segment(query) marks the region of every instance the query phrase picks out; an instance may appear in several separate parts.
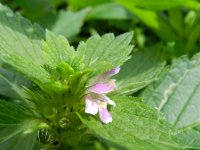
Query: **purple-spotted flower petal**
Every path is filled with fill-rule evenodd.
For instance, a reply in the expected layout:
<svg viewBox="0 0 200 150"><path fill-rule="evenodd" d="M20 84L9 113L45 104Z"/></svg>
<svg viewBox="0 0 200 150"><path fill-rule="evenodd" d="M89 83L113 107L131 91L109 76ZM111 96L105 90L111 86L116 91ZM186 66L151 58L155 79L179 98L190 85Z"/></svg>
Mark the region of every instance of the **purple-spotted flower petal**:
<svg viewBox="0 0 200 150"><path fill-rule="evenodd" d="M96 115L98 112L99 107L97 103L94 99L91 98L93 97L87 96L86 95L85 104L85 113L90 113L88 114Z"/></svg>
<svg viewBox="0 0 200 150"><path fill-rule="evenodd" d="M108 112L107 108L99 108L99 116L102 122L106 124L110 123L111 121L112 123L112 117L110 113Z"/></svg>
<svg viewBox="0 0 200 150"><path fill-rule="evenodd" d="M105 73L106 75L111 76L119 73L120 69L119 65L118 67L115 68Z"/></svg>

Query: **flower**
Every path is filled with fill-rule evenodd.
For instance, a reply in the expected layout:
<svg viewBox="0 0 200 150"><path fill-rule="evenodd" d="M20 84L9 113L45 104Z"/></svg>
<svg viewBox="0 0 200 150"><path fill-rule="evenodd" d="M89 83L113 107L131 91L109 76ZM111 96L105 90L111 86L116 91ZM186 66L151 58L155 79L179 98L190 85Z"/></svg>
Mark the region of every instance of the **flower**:
<svg viewBox="0 0 200 150"><path fill-rule="evenodd" d="M113 106L115 106L115 103L104 94L106 94L116 89L115 79L110 79L110 77L116 74L120 71L120 67L117 67L99 76L92 80L93 86L90 87L87 92L88 93L85 98L85 113L96 115L99 111L99 116L101 121L106 124L112 122L112 117L107 108L107 104L109 104Z"/></svg>

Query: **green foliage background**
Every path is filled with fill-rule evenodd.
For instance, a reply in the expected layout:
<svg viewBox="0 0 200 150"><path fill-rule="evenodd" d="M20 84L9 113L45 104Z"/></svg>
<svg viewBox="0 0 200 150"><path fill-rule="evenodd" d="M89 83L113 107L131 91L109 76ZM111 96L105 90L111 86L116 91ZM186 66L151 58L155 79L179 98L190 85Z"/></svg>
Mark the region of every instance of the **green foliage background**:
<svg viewBox="0 0 200 150"><path fill-rule="evenodd" d="M103 150L184 150L195 150L200 149L200 58L199 50L200 46L200 0L194 0L11 0L0 0L0 49L0 144L0 150L38 150L42 148L46 150L57 149L86 150L90 149ZM85 114L83 97L87 89L86 85L96 76L121 65L121 72L114 76L117 84L117 89L107 95L118 104L113 108L109 108L113 118L113 122L107 125L102 124L97 117Z"/></svg>

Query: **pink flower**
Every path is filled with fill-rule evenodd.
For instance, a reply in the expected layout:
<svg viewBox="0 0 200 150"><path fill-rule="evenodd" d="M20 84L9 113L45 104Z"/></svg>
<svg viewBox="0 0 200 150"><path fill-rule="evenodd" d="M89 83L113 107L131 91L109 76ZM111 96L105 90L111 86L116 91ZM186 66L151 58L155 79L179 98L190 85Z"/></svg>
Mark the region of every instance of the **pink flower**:
<svg viewBox="0 0 200 150"><path fill-rule="evenodd" d="M115 79L110 79L110 77L116 74L120 71L120 67L117 67L101 75L96 77L93 81L93 83L94 83L92 87L88 89L88 94L86 95L85 102L85 112L89 114L96 115L99 111L99 116L102 122L106 124L112 122L112 117L107 108L107 104L109 104L113 106L115 106L115 103L105 95L105 94L110 92L116 89Z"/></svg>

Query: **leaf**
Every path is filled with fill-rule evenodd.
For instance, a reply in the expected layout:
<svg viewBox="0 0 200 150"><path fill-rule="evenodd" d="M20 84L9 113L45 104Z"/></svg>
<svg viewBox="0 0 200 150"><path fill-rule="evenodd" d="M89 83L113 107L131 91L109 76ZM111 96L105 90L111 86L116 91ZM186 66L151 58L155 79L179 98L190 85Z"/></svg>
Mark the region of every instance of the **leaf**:
<svg viewBox="0 0 200 150"><path fill-rule="evenodd" d="M92 0L80 0L82 1L78 0L70 0L66 1L68 2L70 9L71 7L74 11L75 10L85 7L91 6L95 6L108 2L112 1L110 0L94 0L96 1Z"/></svg>
<svg viewBox="0 0 200 150"><path fill-rule="evenodd" d="M180 130L182 131L177 135L182 142L187 143L188 147L190 147L192 149L200 149L200 142L199 144L200 138L200 127L199 123L196 123L192 124Z"/></svg>
<svg viewBox="0 0 200 150"><path fill-rule="evenodd" d="M159 37L165 41L174 41L178 40L177 36L173 29L169 25L162 16L158 15L158 13L154 11L150 10L141 9L136 7L133 5L128 5L130 4L125 2L119 1L118 2L126 8L132 13L138 17L141 21L155 32Z"/></svg>
<svg viewBox="0 0 200 150"><path fill-rule="evenodd" d="M16 22L16 29L20 29L24 32L20 34L13 27L9 32L1 33L6 36L6 39L1 39L7 44L2 44L0 51L3 56L3 60L10 65L30 78L37 83L41 84L45 83L51 83L51 78L49 73L43 68L45 61L41 50L39 41L43 38L36 33L40 31L36 29L34 32L29 33L24 29L22 23L26 23L26 20L18 16L14 16L12 12L1 5L3 10L8 11L8 12L4 14L0 14L0 16L4 17L6 21L12 22L14 19ZM96 69L98 73L101 73L109 70L121 64L127 60L132 49L133 48L129 44L132 38L132 32L126 33L116 37L112 34L106 34L100 38L99 34L88 39L85 43L83 42L78 46L76 54L76 58L73 63L79 62L83 64L85 70L89 69ZM56 63L65 59L67 54L68 59L70 57L67 52L73 53L72 49L66 52L62 51L65 49L70 47L66 40L62 39L59 43L63 43L58 47L54 40L54 43L50 37L50 36L54 36L48 33L47 40L48 44L44 44L46 42L43 42L43 47L44 52L47 61L52 64L52 61L56 60ZM55 53L56 49L52 50L53 48L59 48L59 54L64 54L62 59L58 59L57 55L53 56ZM37 46L33 41L32 37L27 36L30 35L37 35L38 42L37 40ZM9 24L5 26L0 23L0 28L6 28L14 24ZM27 24L26 28L32 29L34 26ZM26 48L27 43L30 47L29 43L32 43L30 49ZM6 14L11 13L13 17L9 18ZM48 51L55 52L47 56ZM15 43L10 48L8 43ZM30 50L32 60L28 54ZM59 41L62 37L58 37ZM41 61L33 61L36 59ZM14 40L12 35L16 38ZM21 47L17 49L19 45ZM11 32L13 34L8 34Z"/></svg>
<svg viewBox="0 0 200 150"><path fill-rule="evenodd" d="M15 68L17 70L27 76L32 80L38 83L49 83L50 81L50 76L48 72L39 64L37 64L34 62L30 60L27 59L29 58L24 59L21 57L14 54L10 54L10 55L3 58L4 62L8 63L9 64Z"/></svg>
<svg viewBox="0 0 200 150"><path fill-rule="evenodd" d="M131 19L132 17L130 13L124 8L120 5L116 3L104 3L106 4L102 4L95 7L91 10L87 18L90 19L120 19L118 20L125 19Z"/></svg>
<svg viewBox="0 0 200 150"><path fill-rule="evenodd" d="M38 0L28 0L30 1L24 0L14 0L10 6L13 9L17 8L16 7L20 8L20 13L22 16L26 16L28 18L32 21L34 22L38 22L41 25L42 22L51 22L50 19L52 19L52 15L51 18L49 16L56 13L53 11L60 5L63 3L63 0L46 0L42 1ZM7 4L9 5L8 2ZM42 20L44 21L41 21Z"/></svg>
<svg viewBox="0 0 200 150"><path fill-rule="evenodd" d="M160 72L161 72L164 66L165 62L160 60L158 56L158 52L157 50L161 47L158 45L147 49L133 53L132 58L125 62L121 68L120 72L113 78L115 78L117 82L117 88L112 94L118 95L127 94L127 95L137 91L146 86L155 80Z"/></svg>
<svg viewBox="0 0 200 150"><path fill-rule="evenodd" d="M23 91L22 86L28 86L30 85L30 81L29 81L24 77L18 73L2 68L0 68L0 94L11 98L23 98L24 96L24 89Z"/></svg>
<svg viewBox="0 0 200 150"><path fill-rule="evenodd" d="M124 3L124 4L140 8L142 8L156 10L166 10L171 8L183 6L188 7L196 8L196 9L200 8L200 3L197 2L199 1L193 0L172 0L174 1L165 0L159 1L161 0L150 0L152 1L146 0L116 0L117 2Z"/></svg>
<svg viewBox="0 0 200 150"><path fill-rule="evenodd" d="M29 21L17 15L13 14L11 10L10 11L7 7L0 5L0 20L1 18L0 27L0 39L1 43L0 48L2 54L6 53L7 55L12 54L14 54L26 59L27 57L31 60L36 63L40 63L42 62L41 55L40 43L42 38L44 38L44 32L42 28L41 28L36 24L32 25Z"/></svg>
<svg viewBox="0 0 200 150"><path fill-rule="evenodd" d="M39 26L35 24L33 25L27 20L19 16L13 14L11 10L10 10L6 7L0 5L0 20L1 18L0 27L0 42L1 40L0 49L1 56L3 60L3 61L9 64L19 71L33 79L42 82L49 82L49 76L47 72L40 66L43 65L42 52L40 47L41 39L44 38L44 31Z"/></svg>
<svg viewBox="0 0 200 150"><path fill-rule="evenodd" d="M181 9L183 8L176 8L168 10L168 19L170 24L173 28L179 35L180 36L181 36L184 34L182 33L184 29L183 28L184 17L182 12Z"/></svg>
<svg viewBox="0 0 200 150"><path fill-rule="evenodd" d="M173 135L175 133L167 123L163 119L160 115L155 109L151 108L146 105L141 103L137 98L121 96L122 97L115 97L111 98L116 102L116 107L112 109L111 113L113 117L113 122L107 125L103 125L100 121L98 121L92 117L88 119L81 117L82 122L95 133L98 138L107 145L119 149L131 150L135 149L140 150L145 150L149 149L156 150L172 150L184 148L177 143L175 143L179 141Z"/></svg>
<svg viewBox="0 0 200 150"><path fill-rule="evenodd" d="M191 140L194 139L193 143L196 143L194 137L200 137L200 134L193 129L199 125L200 121L200 116L199 112L200 108L200 100L199 102L200 92L200 54L196 54L191 60L184 56L178 59L173 63L168 72L162 73L158 80L150 86L143 92L142 96L145 102L153 107L157 107L159 111L163 112L168 121L174 126L180 129L181 134L191 135L184 139L189 142L191 147L196 146L196 144L191 146ZM198 149L200 146L198 143Z"/></svg>
<svg viewBox="0 0 200 150"><path fill-rule="evenodd" d="M64 36L60 36L56 35L53 33L47 30L46 33L46 41L43 41L42 44L43 55L46 61L45 63L52 67L56 67L59 63L64 62L65 62L71 65L72 62L75 56L75 52L74 48L70 46L68 42Z"/></svg>
<svg viewBox="0 0 200 150"><path fill-rule="evenodd" d="M60 11L54 25L51 28L51 29L54 33L63 35L68 38L70 38L78 34L81 30L81 28L87 15L90 10L88 7L77 12L65 11Z"/></svg>
<svg viewBox="0 0 200 150"><path fill-rule="evenodd" d="M116 37L112 34L111 33L107 34L104 34L102 37L98 35L95 35L90 38L85 42L80 43L77 49L77 58L81 61L83 62L85 68L95 69L102 73L112 69L113 68L122 64L127 60L130 58L129 55L132 49L132 46L130 45L129 44L132 38L133 34L132 32L128 32L128 33L123 34Z"/></svg>
<svg viewBox="0 0 200 150"><path fill-rule="evenodd" d="M41 121L28 109L24 107L18 105L3 101L0 101L0 149L9 150L21 150L32 149L36 141L37 129L41 128L46 126L46 124Z"/></svg>
<svg viewBox="0 0 200 150"><path fill-rule="evenodd" d="M169 121L175 126L180 128L190 124L194 122L200 121L200 116L198 112L200 105L198 101L199 91L198 93L200 80L199 76L200 60L200 56L198 53L193 59L189 60L186 56L182 57L174 62L172 66L168 72L160 77L159 80L154 83L144 92L142 96L147 103L157 108L164 113Z"/></svg>

